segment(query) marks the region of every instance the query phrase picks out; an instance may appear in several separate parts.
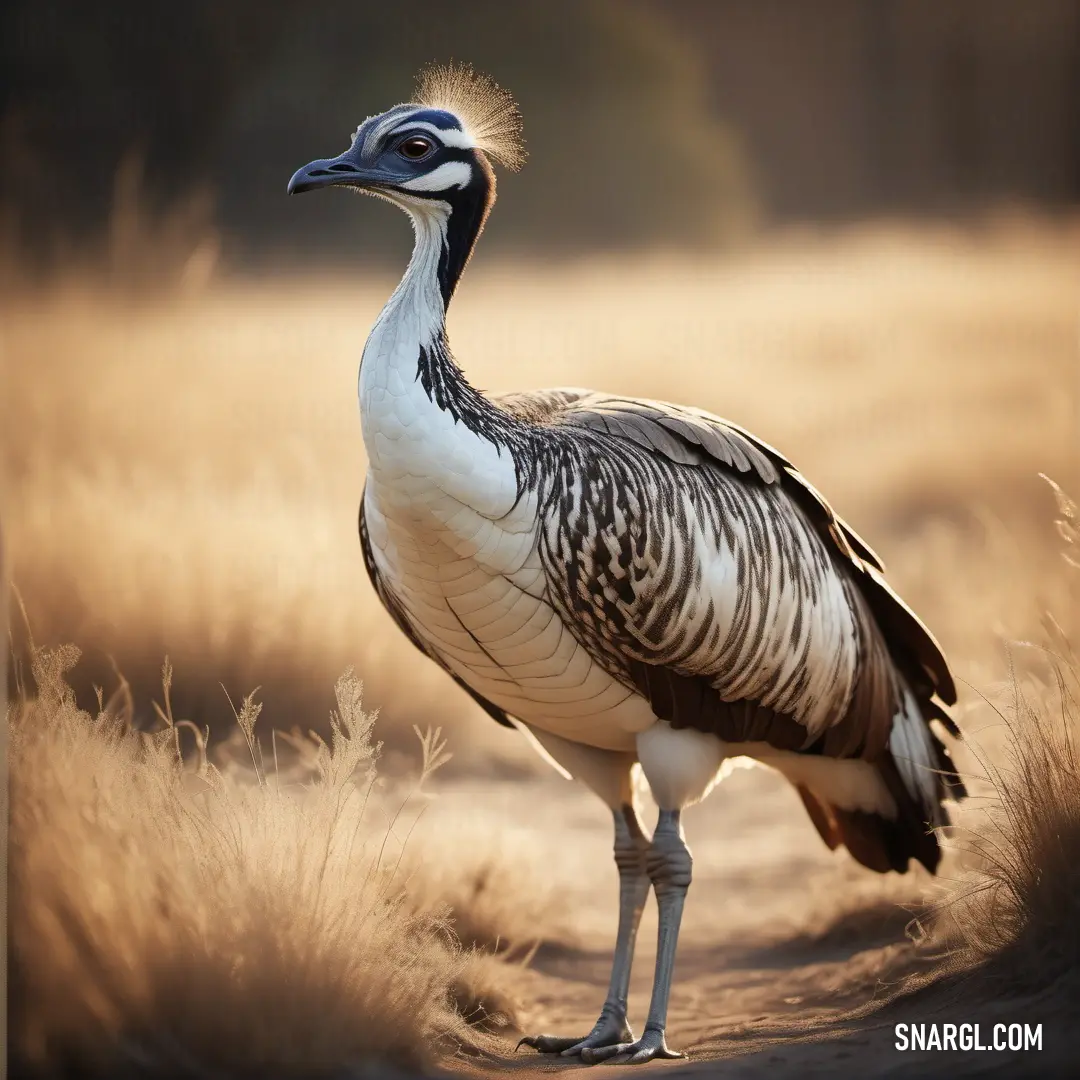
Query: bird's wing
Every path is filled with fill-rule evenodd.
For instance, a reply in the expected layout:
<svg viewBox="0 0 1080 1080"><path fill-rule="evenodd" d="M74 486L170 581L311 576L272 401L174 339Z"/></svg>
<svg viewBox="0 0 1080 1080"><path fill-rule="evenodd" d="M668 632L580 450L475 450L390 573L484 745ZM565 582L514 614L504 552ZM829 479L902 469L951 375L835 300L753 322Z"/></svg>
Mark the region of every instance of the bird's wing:
<svg viewBox="0 0 1080 1080"><path fill-rule="evenodd" d="M449 668L439 656L427 648L413 627L403 606L381 574L375 561L366 522L364 496L361 495L358 525L361 547L366 571L379 599L398 627L420 652L443 668L464 691L490 716L500 724L511 728L515 727L505 711L479 694Z"/></svg>
<svg viewBox="0 0 1080 1080"><path fill-rule="evenodd" d="M904 870L913 856L933 872L941 856L937 839L925 824L948 822L942 799L964 797L964 785L930 720L939 719L955 735L960 734L941 705L956 700L948 665L932 635L884 581L882 562L783 455L744 430L704 411L652 401L566 391L516 397L511 408L547 428L537 445L538 464L525 466L541 497L539 550L551 602L592 657L649 701L655 715L679 726L715 733L727 742L768 744L779 750L864 760L887 792L895 811L871 814L851 807L851 795L838 780L807 782L789 774L821 835L831 847L843 842L858 861L876 870Z"/></svg>
<svg viewBox="0 0 1080 1080"><path fill-rule="evenodd" d="M928 631L883 581L878 560L782 455L743 430L703 411L651 401L579 393L554 410L547 422L551 457L539 548L553 602L593 657L648 698L658 716L675 724L715 732L730 742L767 742L776 748L879 759L889 744L895 717L915 711L909 695L917 697L920 729L931 715L948 718L933 696L949 703L955 696L946 661Z"/></svg>
<svg viewBox="0 0 1080 1080"><path fill-rule="evenodd" d="M739 426L703 410L662 402L575 391L576 396L552 414L555 422L601 432L631 442L669 461L692 465L719 465L736 486L778 488L805 516L836 558L841 560L869 606L895 660L916 692L937 697L946 704L956 703L955 686L946 660L934 636L885 581L883 562L784 455ZM939 709L947 726L953 728L952 721Z"/></svg>
<svg viewBox="0 0 1080 1080"><path fill-rule="evenodd" d="M715 733L726 742L766 744L777 750L865 760L893 799L894 814L864 813L845 806L840 787L796 784L820 833L833 846L842 841L859 861L876 870L904 869L912 856L933 871L941 853L925 822L947 822L941 800L965 794L946 748L929 724L936 717L958 734L940 703L955 700L954 685L941 650L925 627L885 583L878 558L781 454L736 426L699 410L658 402L582 394L551 411L539 451L543 458L539 550L551 601L591 656L648 700L654 713L674 726Z"/></svg>

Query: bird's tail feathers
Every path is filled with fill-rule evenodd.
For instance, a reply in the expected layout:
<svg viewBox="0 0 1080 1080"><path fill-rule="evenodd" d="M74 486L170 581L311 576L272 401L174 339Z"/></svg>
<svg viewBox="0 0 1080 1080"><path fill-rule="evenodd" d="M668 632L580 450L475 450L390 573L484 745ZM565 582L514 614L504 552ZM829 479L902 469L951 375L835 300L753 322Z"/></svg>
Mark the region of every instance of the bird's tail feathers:
<svg viewBox="0 0 1080 1080"><path fill-rule="evenodd" d="M949 824L948 813L942 805L944 799L960 800L968 793L943 741L930 725L931 720L938 720L955 736L959 736L959 729L941 706L932 700L920 703L910 689L905 687L901 710L894 718L888 744L888 756L893 763L904 790L924 812L926 820L937 827Z"/></svg>
<svg viewBox="0 0 1080 1080"><path fill-rule="evenodd" d="M934 872L940 860L941 850L936 833L915 809L910 796L899 808L895 818L872 812L845 809L830 803L803 785L798 785L797 789L812 821L825 842L832 850L843 844L858 862L870 869L883 873L893 870L902 873L907 871L912 857L923 864L930 872Z"/></svg>
<svg viewBox="0 0 1080 1080"><path fill-rule="evenodd" d="M796 785L810 817L826 844L833 849L843 844L857 861L873 870L905 872L912 857L934 873L940 861L941 849L937 828L949 824L949 814L942 800L963 798L967 792L945 745L928 723L933 718L952 723L935 704L924 709L908 691L901 714L895 718L888 747L874 764L897 810L894 816L839 807L804 785Z"/></svg>

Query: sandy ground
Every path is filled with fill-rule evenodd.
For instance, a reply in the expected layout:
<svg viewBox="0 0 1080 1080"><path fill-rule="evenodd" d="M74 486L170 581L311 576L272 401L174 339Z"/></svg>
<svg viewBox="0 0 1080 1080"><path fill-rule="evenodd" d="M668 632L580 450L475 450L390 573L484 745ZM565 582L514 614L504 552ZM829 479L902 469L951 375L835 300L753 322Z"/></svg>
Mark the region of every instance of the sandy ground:
<svg viewBox="0 0 1080 1080"><path fill-rule="evenodd" d="M1037 1002L1000 1009L972 1003L961 989L890 1004L900 979L929 969L930 961L911 939L919 934L914 920L926 899L940 893L940 884L919 868L905 876L871 874L855 864L846 853L829 853L814 831L793 790L770 770L735 770L703 804L686 812L685 827L694 858L694 877L683 926L669 1017L668 1044L688 1055L684 1061L653 1062L639 1068L675 1077L851 1076L988 1075L1069 1075L1060 1057L1068 1030ZM544 944L514 979L526 1031L584 1035L592 1026L605 995L616 925L616 879L607 809L587 791L554 775L524 783L458 784L443 790L438 812L514 830L555 880L554 902L565 907L554 919L570 927L573 944ZM895 1049L894 1023L981 1021L984 1033L997 1020L1044 1023L1043 1053L901 1052ZM504 1055L480 1062L458 1060L451 1070L466 1075L510 1072L524 1077L587 1066L522 1050L516 1055L509 1040ZM643 919L630 997L631 1026L640 1031L648 1006L655 950L656 912L650 903ZM944 863L945 880L958 873L963 855L954 850Z"/></svg>

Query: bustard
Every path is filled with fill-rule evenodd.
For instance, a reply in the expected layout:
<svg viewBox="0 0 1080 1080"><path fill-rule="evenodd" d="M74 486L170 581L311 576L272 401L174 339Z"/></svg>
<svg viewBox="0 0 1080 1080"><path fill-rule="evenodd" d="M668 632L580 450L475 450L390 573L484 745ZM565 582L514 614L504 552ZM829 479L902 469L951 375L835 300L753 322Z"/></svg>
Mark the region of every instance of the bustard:
<svg viewBox="0 0 1080 1080"><path fill-rule="evenodd" d="M288 183L291 194L338 184L383 198L409 213L416 237L412 260L368 337L358 379L362 431L370 464L358 522L365 563L378 596L405 635L500 723L529 732L558 765L592 789L611 809L620 886L617 940L608 995L594 1029L582 1038L539 1035L522 1041L542 1052L634 1061L679 1056L666 1045L665 1024L677 938L692 866L679 814L709 793L726 758L742 754L769 765L792 781L822 839L875 871L906 870L912 857L933 872L941 855L933 827L948 822L942 800L965 792L931 720L959 735L943 706L955 702L954 680L933 636L885 583L879 559L781 454L736 425L694 408L573 389L486 396L468 383L449 352L444 315L496 196L492 160L514 170L524 162L520 114L507 92L465 65L422 72L414 100L364 120L345 154L301 167ZM636 929L651 884L658 902L659 934L652 998L643 1034L636 1039L627 1022L627 996ZM649 837L633 806L633 772L638 765L661 811Z"/></svg>

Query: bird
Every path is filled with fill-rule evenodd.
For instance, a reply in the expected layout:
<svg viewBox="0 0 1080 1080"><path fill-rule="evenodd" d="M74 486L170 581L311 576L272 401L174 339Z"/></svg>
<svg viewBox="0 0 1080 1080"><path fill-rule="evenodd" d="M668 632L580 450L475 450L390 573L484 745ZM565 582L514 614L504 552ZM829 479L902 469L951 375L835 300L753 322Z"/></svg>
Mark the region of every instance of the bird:
<svg viewBox="0 0 1080 1080"><path fill-rule="evenodd" d="M518 729L559 769L594 791L611 810L619 885L619 919L608 993L593 1029L580 1036L534 1035L517 1045L584 1061L638 1062L683 1056L667 1044L667 1015L679 930L693 867L681 814L706 796L734 759L747 758L776 770L795 787L819 836L873 871L907 871L913 859L934 873L941 855L939 832L965 791L944 737L961 735L947 708L957 702L954 679L936 639L885 580L883 562L785 456L746 430L698 408L571 387L499 394L481 392L467 380L447 342L446 313L496 199L495 165L514 172L525 163L522 115L509 91L468 64L453 62L422 69L411 100L362 121L344 154L304 165L288 181L289 194L341 186L393 203L411 218L415 243L407 268L371 330L360 360L357 395L368 468L359 514L360 549L375 593L407 639L501 725ZM658 906L658 941L650 1006L640 1037L628 1024L627 1001L638 922L651 891ZM645 783L659 811L652 831L642 823L635 792Z"/></svg>

